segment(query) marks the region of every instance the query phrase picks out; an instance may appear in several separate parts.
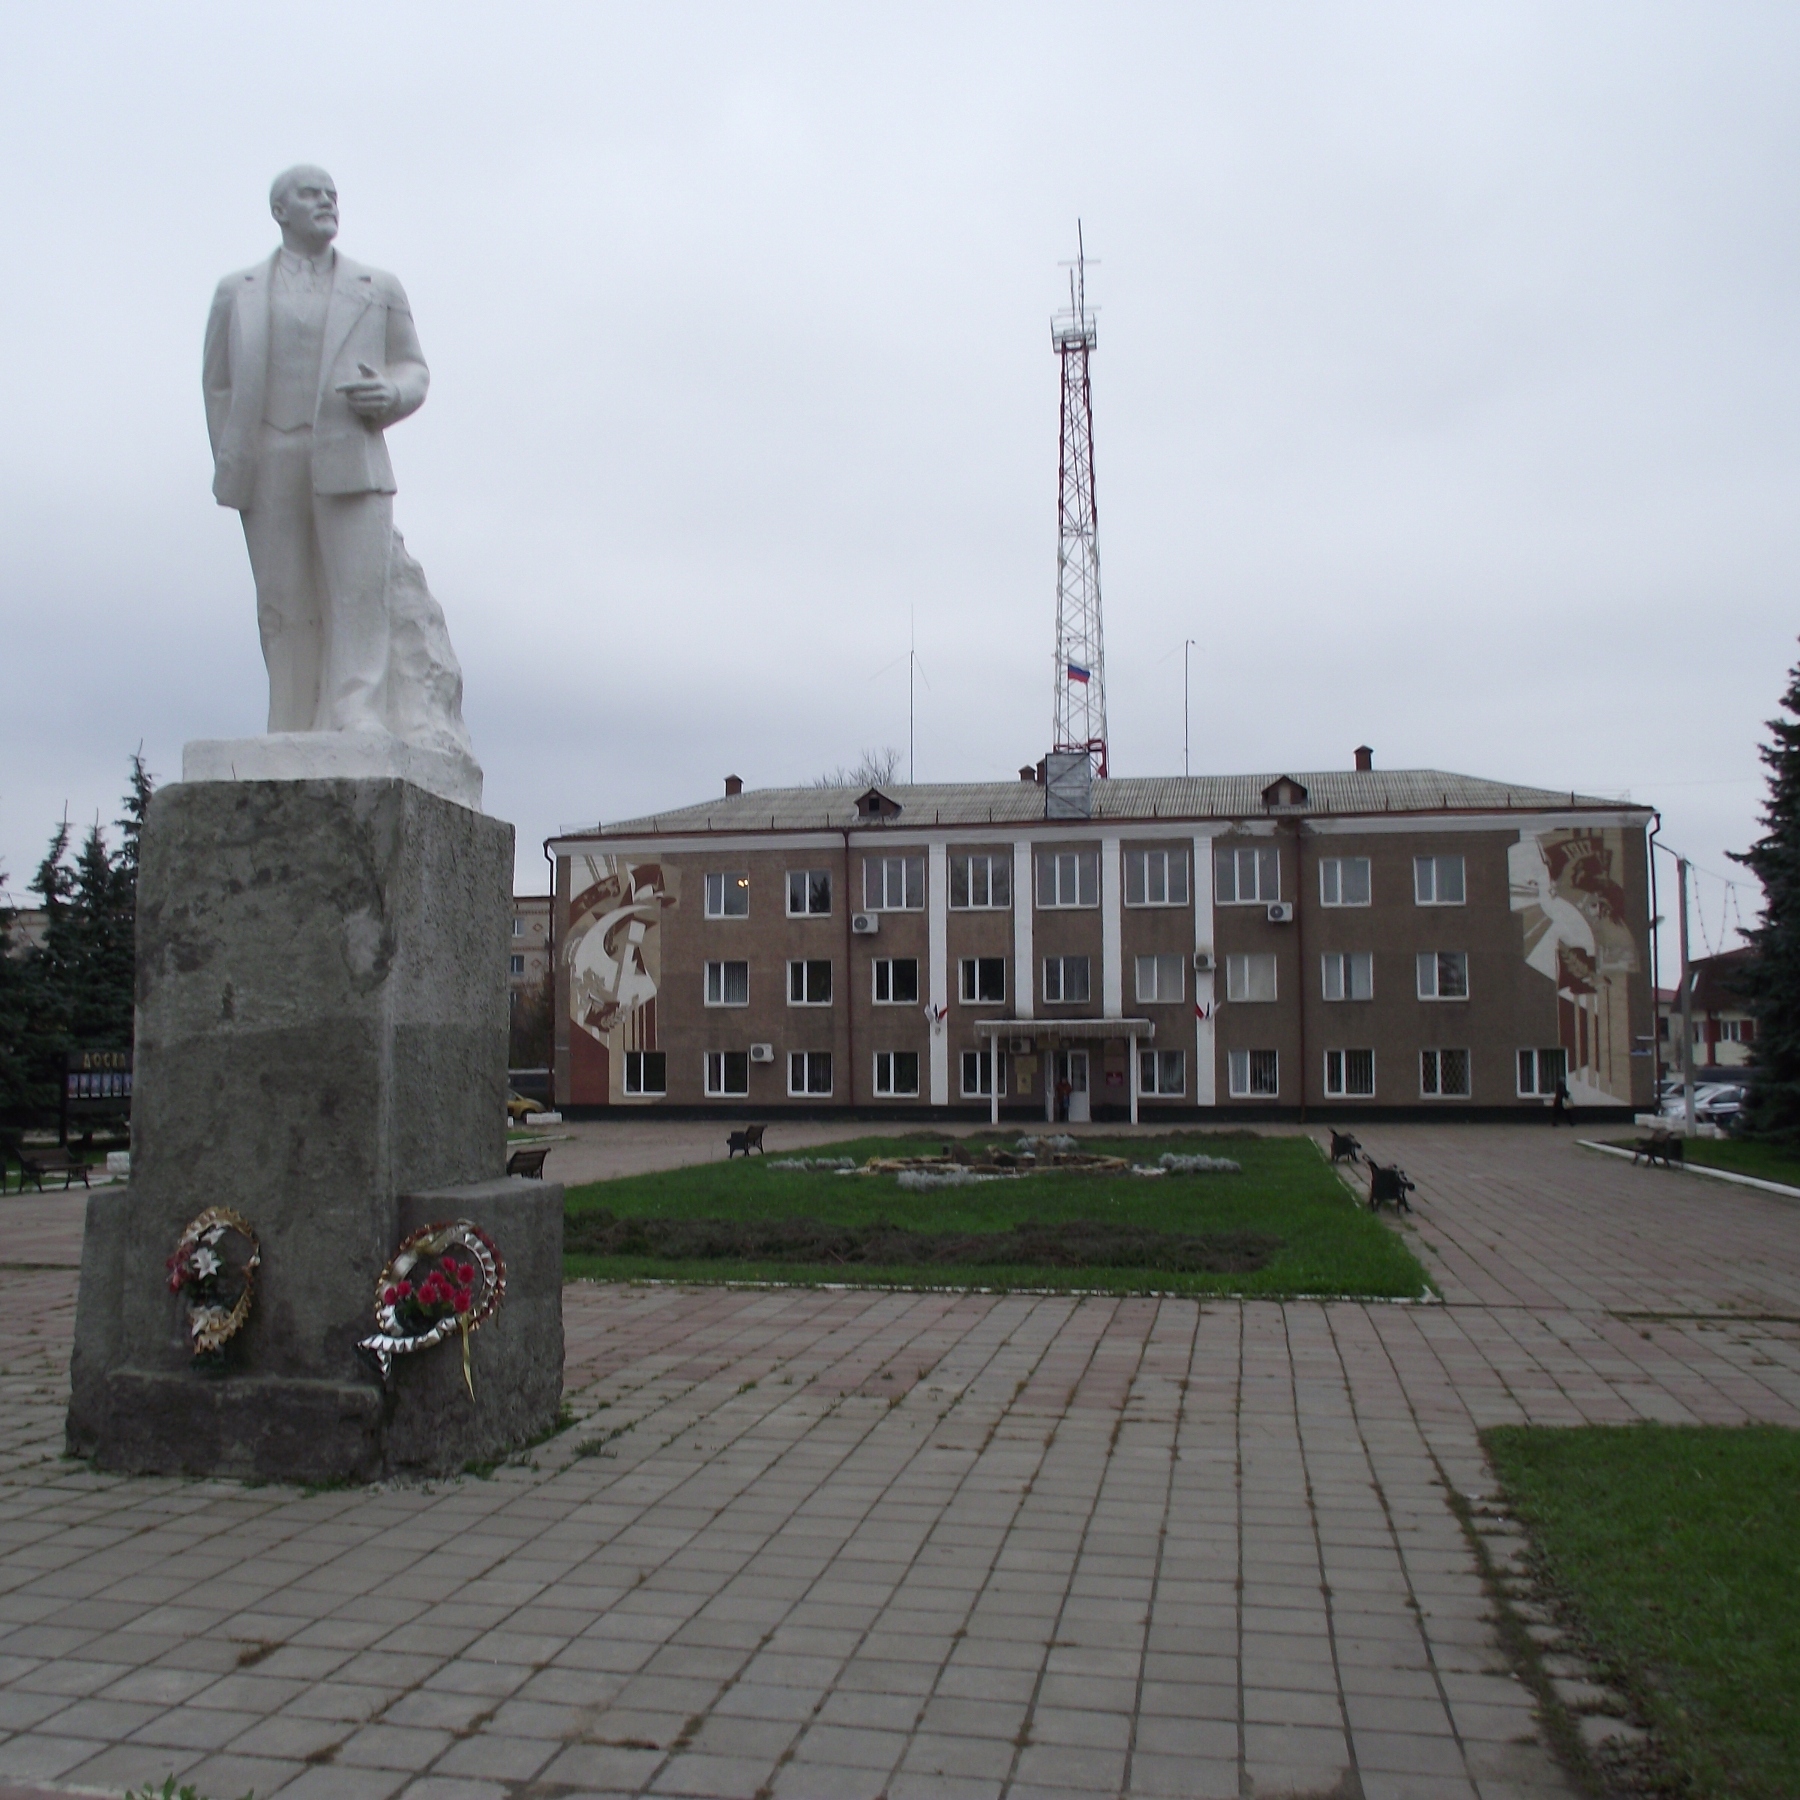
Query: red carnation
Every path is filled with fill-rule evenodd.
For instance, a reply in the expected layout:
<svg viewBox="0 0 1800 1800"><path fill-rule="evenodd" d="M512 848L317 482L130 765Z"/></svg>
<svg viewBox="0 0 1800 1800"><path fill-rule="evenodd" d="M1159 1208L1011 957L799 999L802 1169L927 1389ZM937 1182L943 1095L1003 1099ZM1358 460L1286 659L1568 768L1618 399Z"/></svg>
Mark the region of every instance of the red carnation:
<svg viewBox="0 0 1800 1800"><path fill-rule="evenodd" d="M465 1292L456 1294L454 1303L457 1314L463 1314L469 1311L471 1304L471 1296Z"/></svg>

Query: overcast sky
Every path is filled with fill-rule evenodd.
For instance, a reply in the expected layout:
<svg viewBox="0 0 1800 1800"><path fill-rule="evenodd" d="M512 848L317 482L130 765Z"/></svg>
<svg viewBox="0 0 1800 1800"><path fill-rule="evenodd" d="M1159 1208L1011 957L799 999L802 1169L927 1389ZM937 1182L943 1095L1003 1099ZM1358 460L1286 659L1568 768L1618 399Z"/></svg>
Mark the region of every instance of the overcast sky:
<svg viewBox="0 0 1800 1800"><path fill-rule="evenodd" d="M1662 808L1665 838L1722 875L1756 829L1758 741L1794 660L1800 515L1799 10L1771 5L719 6L481 8L11 5L0 13L0 121L13 252L0 294L7 430L0 434L0 860L18 900L57 817L113 819L132 749L172 779L184 740L261 731L267 696L239 521L213 504L198 377L202 324L217 277L269 253L268 179L294 160L323 161L340 186L343 249L405 283L434 378L425 410L391 432L399 524L449 616L490 811L517 824L521 886L541 891L548 831L703 799L734 771L752 786L799 782L876 745L906 746L908 620L917 619L917 778L1003 779L1047 748L1051 713L1058 379L1047 326L1083 219L1100 322L1093 392L1113 768L1124 775L1181 771L1184 639L1193 638L1191 734L1197 772L1342 768L1365 740L1383 767L1427 766L1630 797ZM1700 914L1716 944L1727 893L1703 878Z"/></svg>

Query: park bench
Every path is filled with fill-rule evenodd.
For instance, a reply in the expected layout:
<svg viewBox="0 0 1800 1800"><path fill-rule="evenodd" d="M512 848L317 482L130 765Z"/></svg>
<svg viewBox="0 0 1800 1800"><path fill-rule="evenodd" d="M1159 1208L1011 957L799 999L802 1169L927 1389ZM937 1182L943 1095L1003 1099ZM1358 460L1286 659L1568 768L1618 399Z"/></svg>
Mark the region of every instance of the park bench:
<svg viewBox="0 0 1800 1800"><path fill-rule="evenodd" d="M540 1180L544 1179L544 1164L552 1146L544 1145L535 1147L526 1147L515 1150L508 1159L506 1170L507 1175Z"/></svg>
<svg viewBox="0 0 1800 1800"><path fill-rule="evenodd" d="M728 1160L740 1153L748 1157L751 1149L766 1154L764 1144L765 1124L756 1124L728 1133Z"/></svg>
<svg viewBox="0 0 1800 1800"><path fill-rule="evenodd" d="M65 1191L78 1174L84 1187L89 1186L89 1171L87 1162L60 1146L38 1150L16 1148L14 1152L20 1164L20 1181L19 1192L23 1193L27 1177L34 1180L39 1191L43 1192L43 1176L61 1173Z"/></svg>
<svg viewBox="0 0 1800 1800"><path fill-rule="evenodd" d="M1683 1163L1683 1142L1680 1136L1666 1130L1655 1130L1648 1137L1637 1140L1633 1148L1633 1165L1641 1159L1651 1166L1661 1163L1665 1168L1672 1168Z"/></svg>
<svg viewBox="0 0 1800 1800"><path fill-rule="evenodd" d="M1384 1166L1370 1159L1367 1164L1370 1176L1369 1203L1370 1211L1378 1211L1382 1204L1391 1204L1399 1211L1412 1211L1406 1196L1417 1187L1397 1164Z"/></svg>
<svg viewBox="0 0 1800 1800"><path fill-rule="evenodd" d="M1330 1149L1329 1160L1334 1164L1344 1159L1355 1163L1362 1155L1362 1145L1351 1133L1330 1129Z"/></svg>

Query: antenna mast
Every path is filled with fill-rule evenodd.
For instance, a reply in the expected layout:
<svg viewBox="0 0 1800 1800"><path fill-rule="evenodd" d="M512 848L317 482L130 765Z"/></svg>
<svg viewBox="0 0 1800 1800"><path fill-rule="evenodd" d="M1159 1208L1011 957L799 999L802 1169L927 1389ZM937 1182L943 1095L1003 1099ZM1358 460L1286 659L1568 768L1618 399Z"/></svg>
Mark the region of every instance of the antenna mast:
<svg viewBox="0 0 1800 1800"><path fill-rule="evenodd" d="M1055 665L1053 681L1053 749L1058 752L1087 752L1094 760L1094 772L1103 779L1108 773L1108 752L1089 361L1097 341L1094 319L1085 306L1085 246L1078 220L1078 256L1070 271L1070 310L1052 319L1052 342L1061 362L1061 411L1059 469L1059 531Z"/></svg>

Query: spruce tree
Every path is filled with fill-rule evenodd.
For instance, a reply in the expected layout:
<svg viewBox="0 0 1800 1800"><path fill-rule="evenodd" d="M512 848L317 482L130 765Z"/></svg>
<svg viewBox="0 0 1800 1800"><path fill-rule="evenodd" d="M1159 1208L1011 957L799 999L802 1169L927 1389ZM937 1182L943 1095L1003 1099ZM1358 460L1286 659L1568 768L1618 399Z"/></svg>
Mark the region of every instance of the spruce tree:
<svg viewBox="0 0 1800 1800"><path fill-rule="evenodd" d="M0 873L0 1126L22 1127L28 1121L30 1089L27 1056L28 1005L27 996L28 966L13 939L13 909L4 891L7 877Z"/></svg>
<svg viewBox="0 0 1800 1800"><path fill-rule="evenodd" d="M1762 923L1747 934L1755 951L1740 982L1756 1022L1756 1040L1751 1064L1745 1128L1753 1135L1800 1147L1800 665L1795 666L1780 704L1788 716L1767 722L1772 739L1759 750L1769 776L1762 816L1764 835L1745 853L1731 855L1755 874L1765 891Z"/></svg>

